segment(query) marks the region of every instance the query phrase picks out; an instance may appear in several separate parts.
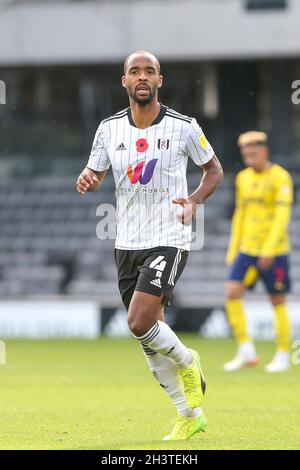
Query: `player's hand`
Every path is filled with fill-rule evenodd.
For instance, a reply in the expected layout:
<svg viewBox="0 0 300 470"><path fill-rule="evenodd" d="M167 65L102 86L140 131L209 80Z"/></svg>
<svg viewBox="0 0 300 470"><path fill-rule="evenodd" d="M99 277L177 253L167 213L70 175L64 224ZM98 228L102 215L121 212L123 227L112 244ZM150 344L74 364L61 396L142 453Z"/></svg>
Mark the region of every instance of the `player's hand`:
<svg viewBox="0 0 300 470"><path fill-rule="evenodd" d="M100 181L96 175L91 169L87 168L85 168L79 176L77 181L76 186L77 191L81 194L85 194L88 191L93 189L99 185Z"/></svg>
<svg viewBox="0 0 300 470"><path fill-rule="evenodd" d="M226 266L231 266L233 265L236 258L236 254L234 254L228 253L226 256L225 262Z"/></svg>
<svg viewBox="0 0 300 470"><path fill-rule="evenodd" d="M196 204L194 204L187 199L185 198L179 198L177 199L173 199L172 201L173 203L178 205L179 207L176 214L178 220L184 225L191 225L192 221L195 219L196 211Z"/></svg>
<svg viewBox="0 0 300 470"><path fill-rule="evenodd" d="M274 257L260 257L258 260L258 267L262 269L263 270L270 270L274 263Z"/></svg>

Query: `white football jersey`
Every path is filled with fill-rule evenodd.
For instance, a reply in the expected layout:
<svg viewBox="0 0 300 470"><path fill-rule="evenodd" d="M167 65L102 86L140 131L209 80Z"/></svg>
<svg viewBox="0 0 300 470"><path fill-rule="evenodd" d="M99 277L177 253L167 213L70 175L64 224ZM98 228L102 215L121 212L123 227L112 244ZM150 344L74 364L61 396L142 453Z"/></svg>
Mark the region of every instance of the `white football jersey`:
<svg viewBox="0 0 300 470"><path fill-rule="evenodd" d="M143 129L136 128L132 118L130 107L102 121L96 133L87 166L91 169L97 171L107 170L111 165L116 186L117 216L117 227L116 248L133 250L150 248L160 246L170 246L190 250L191 226L184 225L179 222L176 216L179 206L173 203L172 199L188 196L186 173L188 158L192 158L196 165L202 165L208 162L214 155L214 151L195 119L180 114L161 104L160 113L150 127Z"/></svg>

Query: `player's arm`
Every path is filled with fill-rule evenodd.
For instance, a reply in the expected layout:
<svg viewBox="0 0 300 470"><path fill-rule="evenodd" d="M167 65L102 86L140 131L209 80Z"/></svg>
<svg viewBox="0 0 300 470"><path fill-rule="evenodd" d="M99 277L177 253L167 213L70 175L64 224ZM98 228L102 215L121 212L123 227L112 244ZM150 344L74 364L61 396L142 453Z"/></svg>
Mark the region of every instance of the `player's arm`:
<svg viewBox="0 0 300 470"><path fill-rule="evenodd" d="M240 193L240 176L238 175L236 179L236 183L235 184L236 188L235 193L235 208L231 224L231 234L226 256L226 264L231 265L234 261L238 253L241 241L243 229L244 211L244 207L242 199Z"/></svg>
<svg viewBox="0 0 300 470"><path fill-rule="evenodd" d="M188 130L185 146L185 154L192 159L196 165L202 169L203 173L199 186L197 188L191 195L186 198L173 199L173 203L178 204L183 207L182 212L178 212L178 217L181 222L188 225L195 216L197 204L202 204L216 189L222 180L223 176L223 170L221 164L216 156L212 147L206 138L201 128L195 119L193 119Z"/></svg>
<svg viewBox="0 0 300 470"><path fill-rule="evenodd" d="M97 190L100 186L107 172L107 170L101 171L96 171L91 169L87 167L85 167L79 176L77 182L76 187L77 191L81 194L85 194L87 192L92 192Z"/></svg>
<svg viewBox="0 0 300 470"><path fill-rule="evenodd" d="M203 169L203 174L200 183L198 187L187 199L188 202L194 204L192 205L204 203L209 196L214 193L216 189L221 182L223 178L223 170L221 164L215 154L208 162L202 165L198 165Z"/></svg>
<svg viewBox="0 0 300 470"><path fill-rule="evenodd" d="M260 255L260 262L261 266L267 269L272 265L276 248L281 238L283 238L287 232L291 217L293 197L293 183L289 174L285 173L281 178L277 178L276 183L275 181L276 187L275 212L269 234L262 248Z"/></svg>
<svg viewBox="0 0 300 470"><path fill-rule="evenodd" d="M107 151L109 136L104 124L101 122L96 132L91 151L87 165L79 175L76 186L77 190L80 194L83 194L97 190L100 186L110 165L109 155Z"/></svg>
<svg viewBox="0 0 300 470"><path fill-rule="evenodd" d="M181 223L189 225L195 217L197 204L202 204L216 189L222 180L223 176L223 170L218 158L214 155L207 163L203 165L198 165L203 169L203 174L200 183L198 187L191 195L186 198L182 198L174 199L172 203L179 204L184 209L178 213L178 217Z"/></svg>

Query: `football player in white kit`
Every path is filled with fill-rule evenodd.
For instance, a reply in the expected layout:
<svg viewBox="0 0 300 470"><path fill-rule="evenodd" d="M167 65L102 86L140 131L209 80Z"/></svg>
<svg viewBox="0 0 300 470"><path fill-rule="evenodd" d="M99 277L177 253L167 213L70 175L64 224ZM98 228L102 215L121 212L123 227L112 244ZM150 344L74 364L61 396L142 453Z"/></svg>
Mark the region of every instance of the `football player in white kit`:
<svg viewBox="0 0 300 470"><path fill-rule="evenodd" d="M207 420L200 406L203 400L206 386L198 353L186 347L164 321L164 305L168 303L173 289L185 266L190 248L191 232L190 220L195 217L197 204L202 204L215 190L221 181L223 174L221 165L198 123L195 119L181 114L158 102L158 89L162 86L163 78L160 72L160 64L155 56L145 51L139 51L129 55L125 61L122 83L129 96L129 107L102 121L97 130L87 165L78 177L77 190L81 194L98 189L108 169L111 165L116 186L117 214L117 235L115 245L115 259L118 271L118 284L123 303L128 311L128 325L132 334L140 343L150 368L159 383L172 400L178 412L173 429L164 439L169 440L187 439L197 432L205 430ZM192 194L188 195L186 171L189 156L204 171L199 186Z"/></svg>

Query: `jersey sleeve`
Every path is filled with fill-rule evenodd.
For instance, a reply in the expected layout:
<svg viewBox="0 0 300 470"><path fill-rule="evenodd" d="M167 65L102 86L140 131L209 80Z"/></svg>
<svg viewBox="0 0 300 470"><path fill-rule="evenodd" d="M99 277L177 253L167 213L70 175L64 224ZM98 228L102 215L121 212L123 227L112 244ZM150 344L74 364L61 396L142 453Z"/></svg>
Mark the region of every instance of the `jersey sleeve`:
<svg viewBox="0 0 300 470"><path fill-rule="evenodd" d="M185 148L187 155L193 159L194 163L198 165L202 165L208 162L214 155L214 151L212 147L209 142L208 142L202 129L194 118L193 118L190 125L189 130L186 141Z"/></svg>
<svg viewBox="0 0 300 470"><path fill-rule="evenodd" d="M226 264L230 266L234 261L238 253L241 242L243 229L244 209L244 204L243 200L241 196L241 173L239 173L236 178L235 183L235 209L231 225L231 234L229 244L227 251L226 260Z"/></svg>
<svg viewBox="0 0 300 470"><path fill-rule="evenodd" d="M108 138L107 133L103 124L101 123L98 128L95 135L90 155L88 160L87 167L91 169L97 171L101 171L106 170L110 167L111 161L110 163L109 156L107 150L107 146Z"/></svg>
<svg viewBox="0 0 300 470"><path fill-rule="evenodd" d="M291 205L293 202L293 183L292 179L290 175L286 170L279 175L276 175L276 178L274 182L275 186L276 195L275 200L275 204L278 205Z"/></svg>
<svg viewBox="0 0 300 470"><path fill-rule="evenodd" d="M261 256L269 257L273 257L279 242L286 234L291 217L291 213L293 200L293 182L288 172L283 172L277 176L274 182L275 190L275 212L273 218L272 226L269 234L261 250Z"/></svg>

